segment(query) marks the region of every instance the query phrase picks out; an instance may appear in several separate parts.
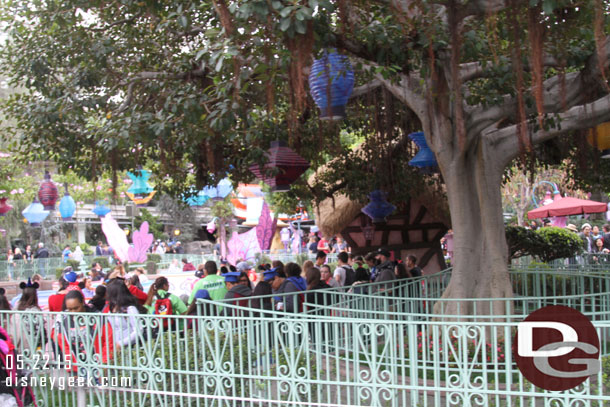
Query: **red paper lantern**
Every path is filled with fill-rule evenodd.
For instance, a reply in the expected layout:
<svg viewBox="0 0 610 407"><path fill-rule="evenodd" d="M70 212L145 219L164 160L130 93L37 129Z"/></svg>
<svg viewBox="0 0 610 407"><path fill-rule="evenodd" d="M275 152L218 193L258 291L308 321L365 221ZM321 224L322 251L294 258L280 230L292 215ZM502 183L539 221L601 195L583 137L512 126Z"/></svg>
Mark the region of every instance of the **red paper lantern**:
<svg viewBox="0 0 610 407"><path fill-rule="evenodd" d="M45 210L54 210L57 201L59 196L58 193L58 189L54 182L51 179L50 173L47 171L45 171L44 180L41 184L38 192L38 196L41 204L43 205Z"/></svg>
<svg viewBox="0 0 610 407"><path fill-rule="evenodd" d="M298 179L310 166L308 162L280 141L273 141L267 155L268 161L262 168L258 165L252 165L249 170L259 178L272 187L272 191L287 191L292 183ZM277 169L274 176L269 174L272 169Z"/></svg>
<svg viewBox="0 0 610 407"><path fill-rule="evenodd" d="M12 206L8 205L6 202L8 198L0 198L0 216L5 216L12 208Z"/></svg>

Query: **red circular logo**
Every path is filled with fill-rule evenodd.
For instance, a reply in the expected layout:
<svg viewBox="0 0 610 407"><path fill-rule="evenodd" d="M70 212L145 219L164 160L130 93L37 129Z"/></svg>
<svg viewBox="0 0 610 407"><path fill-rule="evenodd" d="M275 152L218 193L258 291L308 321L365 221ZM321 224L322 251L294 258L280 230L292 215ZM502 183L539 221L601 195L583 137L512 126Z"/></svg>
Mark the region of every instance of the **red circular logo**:
<svg viewBox="0 0 610 407"><path fill-rule="evenodd" d="M540 309L530 314L523 322L519 323L513 346L513 354L518 367L522 374L531 382L538 387L552 391L563 391L576 387L582 383L590 376L600 372L600 347L599 338L594 327L587 317L575 309L566 306L552 305Z"/></svg>

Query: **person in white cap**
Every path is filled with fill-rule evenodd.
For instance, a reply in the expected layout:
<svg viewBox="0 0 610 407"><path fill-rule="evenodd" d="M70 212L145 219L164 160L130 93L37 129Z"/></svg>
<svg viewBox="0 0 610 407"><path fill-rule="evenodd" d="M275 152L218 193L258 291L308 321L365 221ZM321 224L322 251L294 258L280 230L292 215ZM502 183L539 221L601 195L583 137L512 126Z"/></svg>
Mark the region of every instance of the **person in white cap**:
<svg viewBox="0 0 610 407"><path fill-rule="evenodd" d="M591 235L591 225L588 223L584 223L581 227L581 231L579 235L583 241L583 248L586 253L590 253L591 252L593 247L593 243Z"/></svg>

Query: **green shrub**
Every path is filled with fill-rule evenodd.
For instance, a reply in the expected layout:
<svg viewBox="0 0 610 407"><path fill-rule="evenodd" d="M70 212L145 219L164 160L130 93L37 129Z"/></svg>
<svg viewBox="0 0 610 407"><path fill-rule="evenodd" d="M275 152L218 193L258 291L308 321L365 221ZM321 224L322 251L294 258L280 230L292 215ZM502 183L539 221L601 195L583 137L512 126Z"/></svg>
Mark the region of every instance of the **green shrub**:
<svg viewBox="0 0 610 407"><path fill-rule="evenodd" d="M61 276L62 276L64 268L56 268L55 271L55 276L58 281Z"/></svg>
<svg viewBox="0 0 610 407"><path fill-rule="evenodd" d="M85 255L88 256L93 254L93 251L90 245L86 243L80 243L79 246Z"/></svg>
<svg viewBox="0 0 610 407"><path fill-rule="evenodd" d="M533 230L518 226L507 226L505 230L506 237L509 253L509 261L513 259L529 255L534 255L542 249L543 242L537 234Z"/></svg>
<svg viewBox="0 0 610 407"><path fill-rule="evenodd" d="M258 266L262 264L269 264L269 266L272 262L271 258L266 255L262 253L256 253L255 256L255 268L257 269Z"/></svg>
<svg viewBox="0 0 610 407"><path fill-rule="evenodd" d="M99 263L102 268L109 268L110 266L109 261L107 256L102 256L98 257L94 257L92 260L92 263Z"/></svg>
<svg viewBox="0 0 610 407"><path fill-rule="evenodd" d="M538 229L535 233L544 241L544 246L542 250L536 254L542 261L547 262L561 258L570 258L575 256L583 250L583 244L582 240L578 235L571 231L563 228L555 227L546 227Z"/></svg>
<svg viewBox="0 0 610 407"><path fill-rule="evenodd" d="M67 260L67 265L69 265L74 271L78 271L80 268L80 262L76 260L70 259Z"/></svg>
<svg viewBox="0 0 610 407"><path fill-rule="evenodd" d="M574 257L582 251L583 244L581 238L573 232L563 228L555 227L544 227L534 231L523 227L513 226L508 226L506 229L506 236L509 253L509 260L528 255L534 256L546 263L556 259Z"/></svg>
<svg viewBox="0 0 610 407"><path fill-rule="evenodd" d="M300 253L295 256L295 262L301 266L303 265L305 261L309 260L309 257L307 253Z"/></svg>
<svg viewBox="0 0 610 407"><path fill-rule="evenodd" d="M153 253L149 253L148 255L147 253L147 262L153 262L157 264L161 262L162 260L162 256L158 254Z"/></svg>
<svg viewBox="0 0 610 407"><path fill-rule="evenodd" d="M229 396L240 396L250 394L250 380L237 378L232 379L214 380L219 373L215 370L220 366L224 369L230 368L233 372L249 375L254 373L248 361L254 359L254 354L248 350L248 340L245 335L235 334L229 337L224 333L217 334L212 330L201 329L196 336L189 330L184 337L174 332L167 332L154 339L149 339L146 343L135 348L121 348L115 360L131 361L132 366L144 371L143 366L154 366L166 372L154 376L145 374L134 376L133 388L153 388L158 385L160 379L166 383L170 383L174 389L200 389L208 394L218 394L223 393ZM134 406L170 405L174 402L182 406L196 406L201 404L197 399L185 397L178 400L173 396L154 396L144 395ZM207 406L218 407L225 405L221 400L210 400ZM197 374L185 374L175 370L192 372ZM219 384L223 386L222 390L216 388Z"/></svg>
<svg viewBox="0 0 610 407"><path fill-rule="evenodd" d="M603 385L606 389L610 388L610 357L608 356L603 358L602 359L602 366L601 371L603 372L602 377L602 381Z"/></svg>
<svg viewBox="0 0 610 407"><path fill-rule="evenodd" d="M156 274L157 272L157 263L152 261L147 261L146 264L146 269L148 274Z"/></svg>

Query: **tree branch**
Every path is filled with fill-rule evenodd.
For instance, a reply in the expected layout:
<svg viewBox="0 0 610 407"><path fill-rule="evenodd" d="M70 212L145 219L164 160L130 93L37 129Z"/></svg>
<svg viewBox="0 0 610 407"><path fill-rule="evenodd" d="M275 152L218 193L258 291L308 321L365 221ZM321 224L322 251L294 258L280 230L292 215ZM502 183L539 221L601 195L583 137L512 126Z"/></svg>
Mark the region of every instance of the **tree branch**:
<svg viewBox="0 0 610 407"><path fill-rule="evenodd" d="M115 26L130 23L132 22L142 15L142 13L136 13L131 17L116 21L107 25L103 27L90 27L92 26L87 27L87 29L92 31L99 32L103 32Z"/></svg>
<svg viewBox="0 0 610 407"><path fill-rule="evenodd" d="M546 80L543 85L544 112L549 113L556 113L590 101L592 93L602 88L599 81L603 81L603 77L599 69L598 54L594 51L587 61L582 71L566 73L564 78L565 88L562 84L562 79L560 75L556 75ZM468 116L467 125L468 131L478 133L491 126L495 126L499 121L514 117L517 107L516 98L510 95L503 95L501 103L493 107L478 105L465 108ZM606 53L610 55L610 35L606 39ZM525 109L527 115L536 112L535 105ZM610 67L610 59L606 58L603 69Z"/></svg>
<svg viewBox="0 0 610 407"><path fill-rule="evenodd" d="M464 17L472 16L476 16L488 14L492 14L501 11L507 7L507 0L470 0L464 10Z"/></svg>
<svg viewBox="0 0 610 407"><path fill-rule="evenodd" d="M610 93L591 103L575 106L564 112L557 115L558 126L554 129L546 131L541 129L531 133L531 138L533 145L538 144L563 134L577 130L581 130L593 127L599 124L610 120ZM517 125L513 125L488 132L484 136L493 145L495 145L497 151L502 151L502 159L506 164L516 157L519 152L519 147L517 137Z"/></svg>
<svg viewBox="0 0 610 407"><path fill-rule="evenodd" d="M487 68L494 65L491 61L484 62L486 63L474 62L464 63L460 65L460 75L462 83L476 79L495 76L495 72ZM551 55L544 55L543 64L546 67L561 67L561 62ZM524 70L529 71L531 68L529 64L524 64Z"/></svg>
<svg viewBox="0 0 610 407"><path fill-rule="evenodd" d="M381 80L375 79L370 82L364 85L354 88L352 94L350 95L350 99L356 98L369 93L370 92L382 86Z"/></svg>

